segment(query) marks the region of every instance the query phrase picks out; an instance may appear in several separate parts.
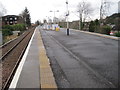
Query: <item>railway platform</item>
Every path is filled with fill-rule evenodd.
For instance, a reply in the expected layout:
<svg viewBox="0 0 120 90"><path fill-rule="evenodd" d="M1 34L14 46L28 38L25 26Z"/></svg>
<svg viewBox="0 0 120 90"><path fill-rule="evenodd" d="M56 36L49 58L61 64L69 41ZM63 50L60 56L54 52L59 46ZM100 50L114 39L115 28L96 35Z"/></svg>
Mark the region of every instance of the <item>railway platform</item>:
<svg viewBox="0 0 120 90"><path fill-rule="evenodd" d="M43 42L41 38L41 36L38 28L36 28L32 37L25 52L16 72L14 77L10 85L9 89L14 88L39 88L37 89L42 88L57 88L57 86L51 69L49 64L49 60L47 56L46 57L46 52L44 47Z"/></svg>
<svg viewBox="0 0 120 90"><path fill-rule="evenodd" d="M66 35L66 29L62 28L61 29L60 31L47 30L43 30L39 25L35 30L33 35L25 52L16 72L16 73L9 88L25 88L45 89L43 88L50 90L50 88L55 90L61 88L117 88L118 78L117 79L118 72L117 67L118 69L118 55L118 51L117 53L118 47L118 43L117 38L112 38L108 36L95 34L86 32L71 30L70 28L70 36ZM44 44L43 46L43 42L44 40ZM113 78L113 80L110 79ZM51 69L52 66L52 71Z"/></svg>

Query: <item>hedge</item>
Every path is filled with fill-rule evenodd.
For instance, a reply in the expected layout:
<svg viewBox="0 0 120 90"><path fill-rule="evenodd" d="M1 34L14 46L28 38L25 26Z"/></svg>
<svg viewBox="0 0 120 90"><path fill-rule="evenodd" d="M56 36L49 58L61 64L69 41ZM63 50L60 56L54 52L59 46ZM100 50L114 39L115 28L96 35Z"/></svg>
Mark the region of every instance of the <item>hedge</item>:
<svg viewBox="0 0 120 90"><path fill-rule="evenodd" d="M12 27L13 31L24 31L25 29L25 25L23 24L18 24L10 26Z"/></svg>
<svg viewBox="0 0 120 90"><path fill-rule="evenodd" d="M9 36L14 34L13 33L12 30L8 29L2 29L2 33L3 37L5 36Z"/></svg>
<svg viewBox="0 0 120 90"><path fill-rule="evenodd" d="M4 29L8 29L14 31L24 31L26 28L24 24L16 24L14 25L6 25L1 28Z"/></svg>

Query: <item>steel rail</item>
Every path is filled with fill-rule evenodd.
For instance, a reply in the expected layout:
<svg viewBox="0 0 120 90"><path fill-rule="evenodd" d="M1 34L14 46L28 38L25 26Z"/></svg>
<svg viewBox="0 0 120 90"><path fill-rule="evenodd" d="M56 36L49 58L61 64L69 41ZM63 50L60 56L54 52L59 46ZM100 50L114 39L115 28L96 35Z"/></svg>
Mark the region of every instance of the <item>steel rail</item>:
<svg viewBox="0 0 120 90"><path fill-rule="evenodd" d="M6 56L14 49L15 49L15 46L16 48L19 44L19 43L23 41L25 37L30 33L30 30L27 34L27 35L26 35L19 41L11 48L3 55L0 57L0 61L1 59L3 61Z"/></svg>
<svg viewBox="0 0 120 90"><path fill-rule="evenodd" d="M27 33L27 35L24 36L19 42L12 47L12 49L10 49L8 53L6 53L6 55L5 54L3 58L10 53L14 49L15 49L16 45L18 46L28 35L31 34L27 44L26 45L22 51L22 52L19 57L13 69L12 70L5 84L4 84L4 86L2 87L2 90L8 90L9 89L9 86L14 76L15 73L23 55L23 56L26 49L30 40L34 30L30 33L30 31ZM32 33L32 34L31 33Z"/></svg>

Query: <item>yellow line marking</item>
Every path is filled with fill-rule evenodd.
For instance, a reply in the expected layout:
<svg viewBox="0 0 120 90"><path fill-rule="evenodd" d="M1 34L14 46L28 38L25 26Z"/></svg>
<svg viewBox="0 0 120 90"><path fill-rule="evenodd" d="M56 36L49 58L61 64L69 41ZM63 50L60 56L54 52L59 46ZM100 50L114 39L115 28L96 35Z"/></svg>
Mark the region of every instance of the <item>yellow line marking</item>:
<svg viewBox="0 0 120 90"><path fill-rule="evenodd" d="M38 41L39 51L40 55L39 53L40 65L40 75L41 89L49 88L50 89L51 88L53 90L57 90L57 86L54 78L53 73L50 66L48 57L47 57L45 48L43 44L43 42L41 36L41 32L40 34L39 30L37 30L36 33L38 37Z"/></svg>

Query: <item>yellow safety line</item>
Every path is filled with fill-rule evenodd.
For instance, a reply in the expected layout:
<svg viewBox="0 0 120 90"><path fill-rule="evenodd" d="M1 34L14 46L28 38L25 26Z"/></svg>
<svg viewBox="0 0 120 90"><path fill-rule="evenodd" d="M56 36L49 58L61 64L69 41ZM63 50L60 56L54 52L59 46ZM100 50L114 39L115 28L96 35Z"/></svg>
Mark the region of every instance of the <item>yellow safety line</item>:
<svg viewBox="0 0 120 90"><path fill-rule="evenodd" d="M42 37L41 39L41 34L38 30L36 31L38 38L38 44L40 53L39 56L40 61L39 59L40 63L40 77L41 89L43 89L48 88L53 90L57 90L57 86L54 78L53 73L50 66L48 57L47 57L45 48L43 44Z"/></svg>

